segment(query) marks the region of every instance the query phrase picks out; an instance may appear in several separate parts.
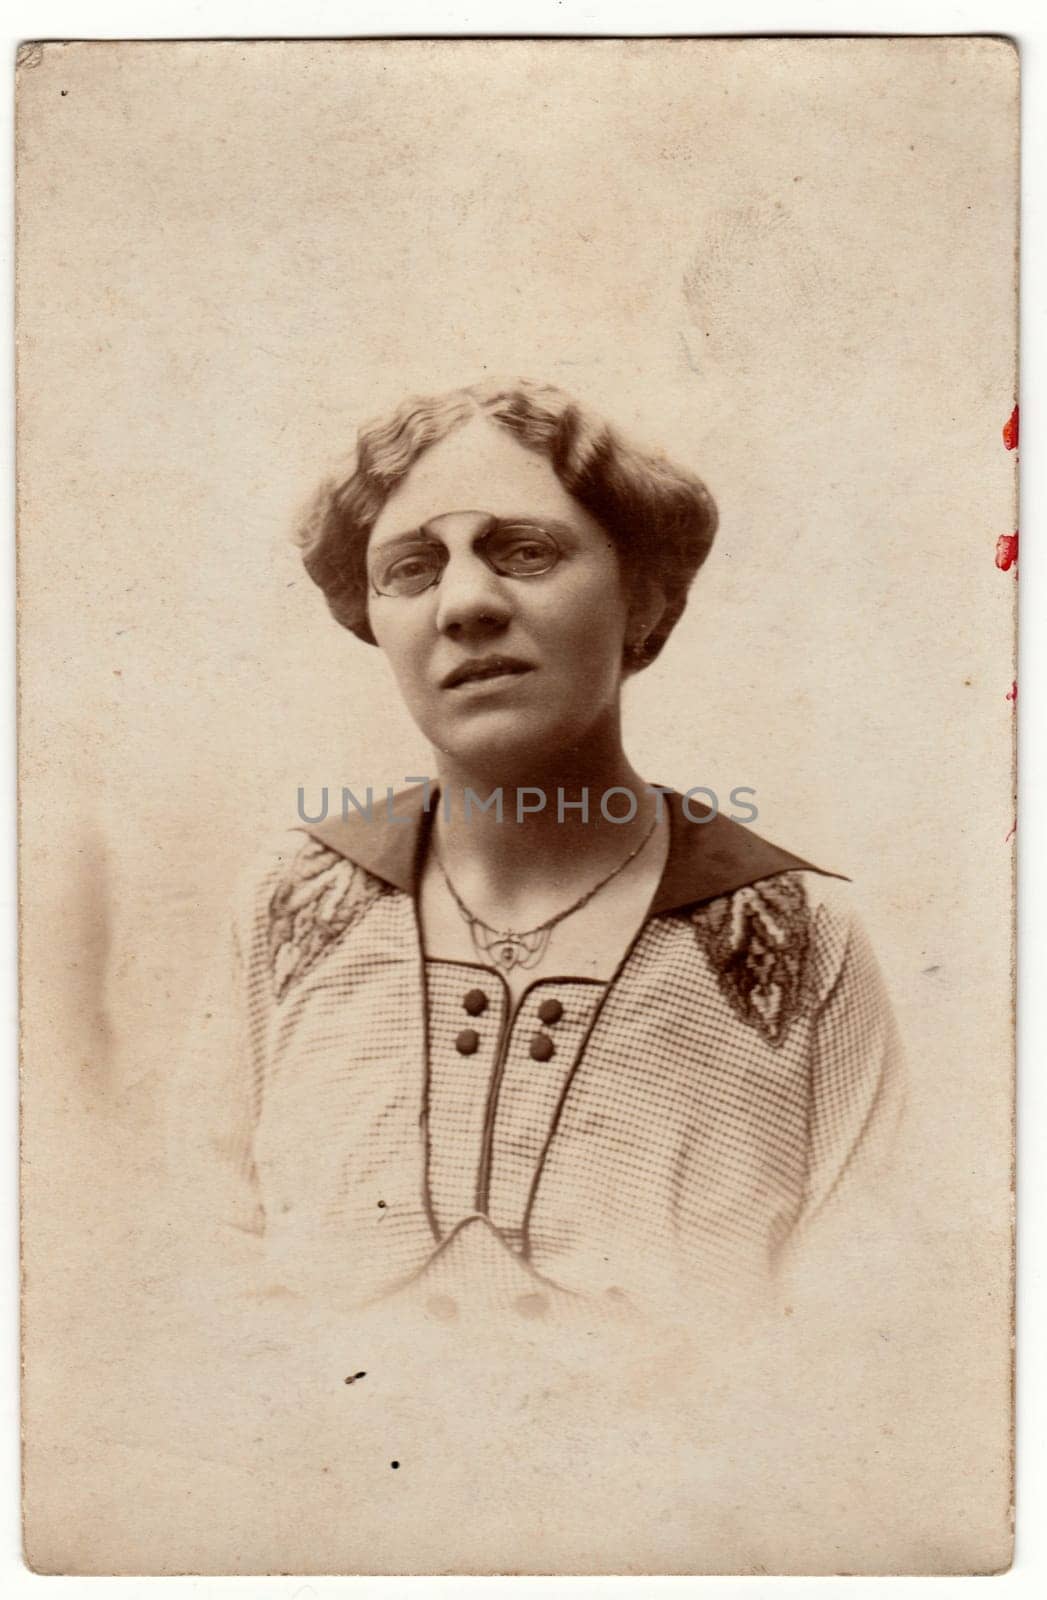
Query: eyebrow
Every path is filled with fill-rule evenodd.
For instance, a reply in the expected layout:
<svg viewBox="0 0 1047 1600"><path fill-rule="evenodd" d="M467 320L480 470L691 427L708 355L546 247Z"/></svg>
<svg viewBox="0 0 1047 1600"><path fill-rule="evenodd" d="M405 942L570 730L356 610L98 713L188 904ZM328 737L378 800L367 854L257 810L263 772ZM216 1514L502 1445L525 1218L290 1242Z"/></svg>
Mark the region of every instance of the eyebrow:
<svg viewBox="0 0 1047 1600"><path fill-rule="evenodd" d="M575 536L569 525L558 519L537 517L529 513L491 515L486 524L475 534L475 539L481 539L500 529L520 526L532 527L568 538ZM429 543L441 542L438 531L431 527L431 523L438 521L440 517L453 513L442 513L417 527L382 540L371 549L373 554L383 554L407 546Z"/></svg>

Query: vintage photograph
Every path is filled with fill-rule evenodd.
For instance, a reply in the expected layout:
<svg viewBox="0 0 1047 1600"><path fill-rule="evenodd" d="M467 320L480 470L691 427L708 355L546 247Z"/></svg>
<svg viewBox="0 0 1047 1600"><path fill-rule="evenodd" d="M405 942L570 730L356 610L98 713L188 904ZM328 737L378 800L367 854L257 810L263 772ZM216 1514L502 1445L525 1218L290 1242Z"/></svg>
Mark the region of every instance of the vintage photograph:
<svg viewBox="0 0 1047 1600"><path fill-rule="evenodd" d="M186 1202L219 1194L210 1218L257 1242L259 1270L360 1301L411 1286L434 1316L456 1318L474 1294L532 1317L667 1304L687 1319L725 1298L734 1306L767 1290L779 1261L828 1205L841 1205L892 1136L904 1094L900 1043L874 956L836 881L751 831L752 800L733 818L705 785L682 794L637 773L623 745L622 698L628 677L654 667L714 539L716 506L698 477L633 448L561 390L520 380L410 401L361 433L351 471L325 485L299 527L305 565L339 624L387 657L397 692L433 753L433 777L400 794L338 789L322 786L318 815L306 816L249 880L232 931L227 990L211 996L170 1120L190 1148L174 1151L173 1170L191 1177Z"/></svg>
<svg viewBox="0 0 1047 1600"><path fill-rule="evenodd" d="M18 64L18 305L24 1516L26 1560L37 1572L74 1574L989 1573L1009 1565L1012 1533L1013 860L1017 477L1018 54L1005 38L175 41L23 45Z"/></svg>

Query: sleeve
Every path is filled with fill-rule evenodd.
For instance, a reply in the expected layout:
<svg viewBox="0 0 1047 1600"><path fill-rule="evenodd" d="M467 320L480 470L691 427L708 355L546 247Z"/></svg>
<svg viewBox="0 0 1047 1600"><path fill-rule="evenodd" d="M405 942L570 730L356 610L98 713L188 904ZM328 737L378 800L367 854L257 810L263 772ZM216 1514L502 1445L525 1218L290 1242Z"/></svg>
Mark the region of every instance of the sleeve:
<svg viewBox="0 0 1047 1600"><path fill-rule="evenodd" d="M797 1230L800 1237L847 1214L856 1225L890 1214L894 1198L899 1128L905 1101L905 1072L902 1045L886 988L869 940L857 916L838 897L822 899L815 916L811 957L815 1012L812 1029L809 1078L808 1163L804 1202Z"/></svg>
<svg viewBox="0 0 1047 1600"><path fill-rule="evenodd" d="M181 1245L179 1254L189 1268L219 1277L243 1275L246 1284L255 1281L265 1268L265 1217L254 1156L254 1136L265 1086L268 1015L272 1000L267 957L267 908L282 869L295 847L282 837L279 845L270 848L240 876L223 932L210 952L168 1089L165 1122L170 1227Z"/></svg>

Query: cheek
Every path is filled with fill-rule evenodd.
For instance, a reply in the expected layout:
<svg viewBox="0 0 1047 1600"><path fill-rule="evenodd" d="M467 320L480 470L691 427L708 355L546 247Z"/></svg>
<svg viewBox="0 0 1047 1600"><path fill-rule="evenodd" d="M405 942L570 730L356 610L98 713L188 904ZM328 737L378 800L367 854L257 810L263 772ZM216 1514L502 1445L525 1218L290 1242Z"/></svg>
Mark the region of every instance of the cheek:
<svg viewBox="0 0 1047 1600"><path fill-rule="evenodd" d="M628 604L618 570L614 567L579 585L563 612L562 628L569 637L572 655L587 661L595 669L620 669L628 619Z"/></svg>
<svg viewBox="0 0 1047 1600"><path fill-rule="evenodd" d="M416 629L395 620L383 614L381 606L372 604L369 611L369 620L378 646L386 658L388 665L397 681L405 689L417 679L420 669L420 648Z"/></svg>

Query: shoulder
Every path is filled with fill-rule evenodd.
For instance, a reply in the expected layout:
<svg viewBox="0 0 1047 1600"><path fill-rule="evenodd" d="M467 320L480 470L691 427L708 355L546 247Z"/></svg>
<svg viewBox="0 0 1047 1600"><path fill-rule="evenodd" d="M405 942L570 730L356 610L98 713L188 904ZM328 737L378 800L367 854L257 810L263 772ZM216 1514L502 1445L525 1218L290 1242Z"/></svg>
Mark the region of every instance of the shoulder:
<svg viewBox="0 0 1047 1600"><path fill-rule="evenodd" d="M811 869L801 868L777 872L678 911L686 920L731 1007L772 1045L781 1042L795 1019L821 1009L837 984L859 924L848 883Z"/></svg>
<svg viewBox="0 0 1047 1600"><path fill-rule="evenodd" d="M389 885L312 834L298 828L281 830L264 838L240 871L234 896L234 916L241 949L265 965L273 996L279 1001L351 927L357 924L383 895L394 892Z"/></svg>

